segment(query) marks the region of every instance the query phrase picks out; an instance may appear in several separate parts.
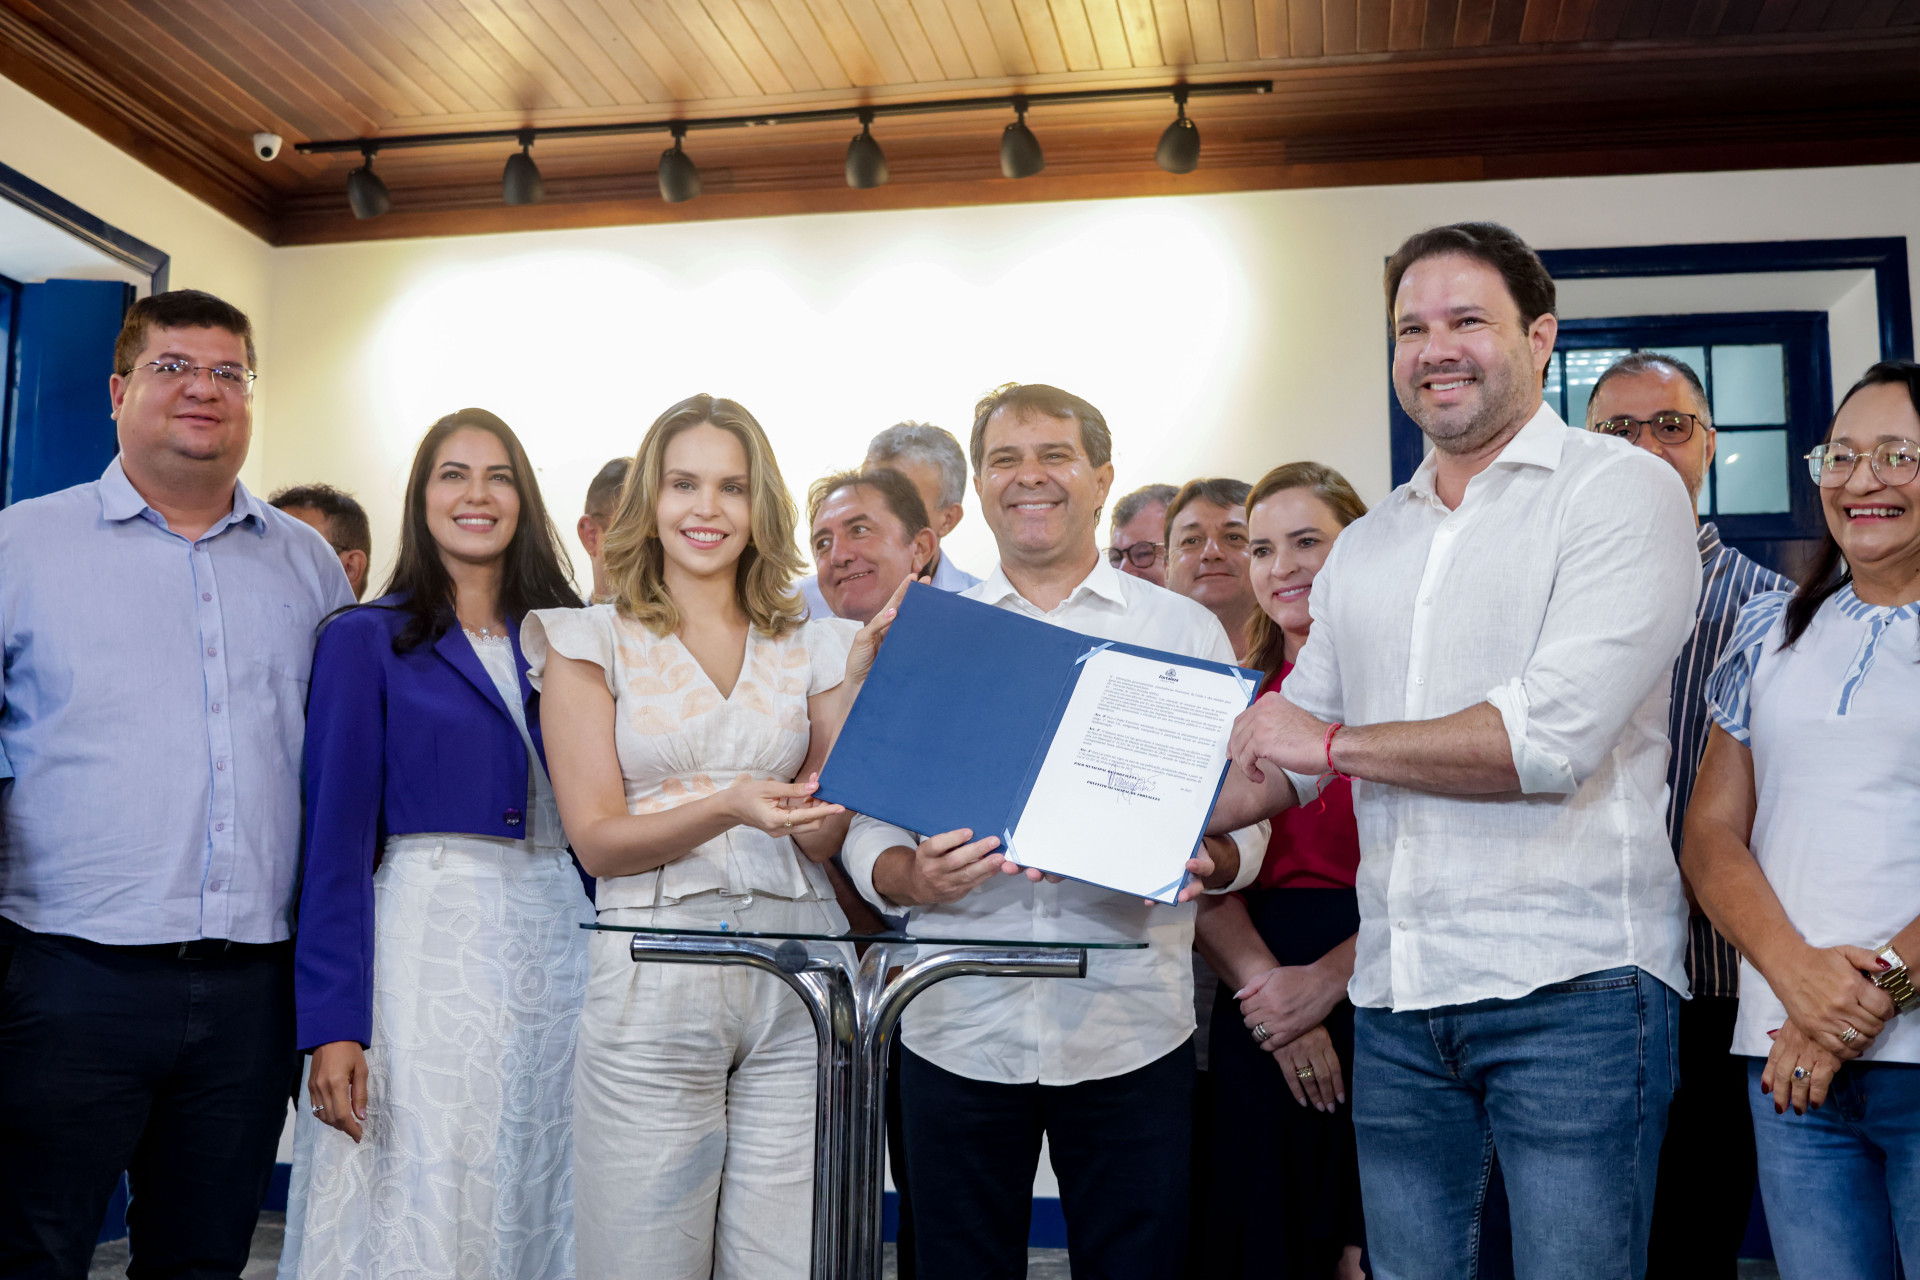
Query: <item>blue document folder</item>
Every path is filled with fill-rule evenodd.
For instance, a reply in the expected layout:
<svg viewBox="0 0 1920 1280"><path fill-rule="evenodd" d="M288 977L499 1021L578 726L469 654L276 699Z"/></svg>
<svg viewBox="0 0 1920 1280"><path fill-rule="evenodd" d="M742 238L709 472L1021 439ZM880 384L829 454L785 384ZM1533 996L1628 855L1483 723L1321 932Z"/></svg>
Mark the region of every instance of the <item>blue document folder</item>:
<svg viewBox="0 0 1920 1280"><path fill-rule="evenodd" d="M908 593L821 775L819 797L924 836L962 828L1009 842L1079 677L1082 659L1105 648L1179 666L1239 675L1249 703L1257 690L1260 674L1215 662L1094 637L914 583ZM1201 823L1185 848L1189 857L1205 832ZM1177 881L1165 895L1171 901L1181 885Z"/></svg>

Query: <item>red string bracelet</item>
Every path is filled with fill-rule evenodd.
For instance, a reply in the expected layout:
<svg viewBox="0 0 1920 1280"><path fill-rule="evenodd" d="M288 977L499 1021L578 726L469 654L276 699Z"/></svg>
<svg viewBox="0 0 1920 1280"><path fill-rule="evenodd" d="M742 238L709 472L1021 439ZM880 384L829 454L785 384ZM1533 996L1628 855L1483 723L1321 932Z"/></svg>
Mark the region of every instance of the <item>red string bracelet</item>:
<svg viewBox="0 0 1920 1280"><path fill-rule="evenodd" d="M1351 780L1351 776L1339 770L1332 761L1331 750L1333 740L1336 733L1346 726L1342 723L1333 723L1328 730L1323 743L1327 772L1340 779Z"/></svg>

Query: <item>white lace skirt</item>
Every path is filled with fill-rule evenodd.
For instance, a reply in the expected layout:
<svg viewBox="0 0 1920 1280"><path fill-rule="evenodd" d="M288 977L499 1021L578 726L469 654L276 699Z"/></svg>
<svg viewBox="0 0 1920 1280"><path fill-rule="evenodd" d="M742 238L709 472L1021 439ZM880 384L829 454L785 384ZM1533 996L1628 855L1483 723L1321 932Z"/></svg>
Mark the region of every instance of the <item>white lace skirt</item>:
<svg viewBox="0 0 1920 1280"><path fill-rule="evenodd" d="M574 1274L572 1150L572 1060L587 971L586 935L577 927L593 914L568 855L461 836L392 838L374 878L375 931L368 1116L361 1144L311 1117L301 1093L281 1280L571 1280Z"/></svg>

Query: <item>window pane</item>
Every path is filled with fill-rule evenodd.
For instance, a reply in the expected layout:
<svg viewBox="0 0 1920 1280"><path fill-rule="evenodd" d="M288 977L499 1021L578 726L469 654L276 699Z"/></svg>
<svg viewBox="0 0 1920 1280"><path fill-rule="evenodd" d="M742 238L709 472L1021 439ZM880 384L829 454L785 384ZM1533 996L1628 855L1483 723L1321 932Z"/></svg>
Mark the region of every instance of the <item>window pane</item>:
<svg viewBox="0 0 1920 1280"><path fill-rule="evenodd" d="M1712 513L1711 503L1712 485L1709 478L1704 476L1697 499L1697 513L1702 519L1709 518Z"/></svg>
<svg viewBox="0 0 1920 1280"><path fill-rule="evenodd" d="M1557 413L1563 412L1564 406L1562 395L1564 388L1562 368L1563 354L1557 351L1551 355L1546 374L1546 380L1543 392L1545 403Z"/></svg>
<svg viewBox="0 0 1920 1280"><path fill-rule="evenodd" d="M1721 432L1718 439L1715 469L1717 512L1722 515L1782 513L1791 510L1788 464L1788 434L1785 430Z"/></svg>
<svg viewBox="0 0 1920 1280"><path fill-rule="evenodd" d="M1786 422L1784 363L1783 348L1778 344L1715 346L1712 350L1712 398L1716 426L1771 425Z"/></svg>
<svg viewBox="0 0 1920 1280"><path fill-rule="evenodd" d="M1593 386L1600 374L1630 351L1626 349L1591 349L1587 350L1569 350L1565 354L1566 410L1565 419L1571 426L1584 427L1587 405Z"/></svg>

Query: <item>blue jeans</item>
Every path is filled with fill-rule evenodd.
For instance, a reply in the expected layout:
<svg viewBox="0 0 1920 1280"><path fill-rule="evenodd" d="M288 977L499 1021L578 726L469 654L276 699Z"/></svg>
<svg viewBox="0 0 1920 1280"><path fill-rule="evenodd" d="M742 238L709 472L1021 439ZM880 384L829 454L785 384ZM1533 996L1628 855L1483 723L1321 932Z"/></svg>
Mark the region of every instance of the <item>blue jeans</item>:
<svg viewBox="0 0 1920 1280"><path fill-rule="evenodd" d="M1514 1270L1519 1280L1607 1280L1642 1277L1661 1145L1676 1077L1678 994L1631 965L1545 986L1523 997L1401 1013L1375 1008L1358 1008L1352 1097L1370 1256L1376 1280L1472 1280L1478 1271L1482 1215L1495 1151L1504 1172L1512 1222Z"/></svg>
<svg viewBox="0 0 1920 1280"><path fill-rule="evenodd" d="M1920 1275L1920 1064L1852 1062L1842 1067L1821 1107L1802 1116L1774 1114L1774 1098L1759 1091L1765 1060L1754 1056L1749 1061L1749 1097L1758 1154L1761 1191L1781 1280L1892 1280L1897 1255L1909 1276Z"/></svg>

